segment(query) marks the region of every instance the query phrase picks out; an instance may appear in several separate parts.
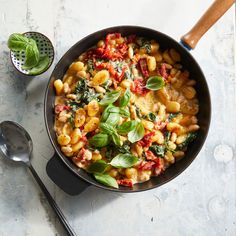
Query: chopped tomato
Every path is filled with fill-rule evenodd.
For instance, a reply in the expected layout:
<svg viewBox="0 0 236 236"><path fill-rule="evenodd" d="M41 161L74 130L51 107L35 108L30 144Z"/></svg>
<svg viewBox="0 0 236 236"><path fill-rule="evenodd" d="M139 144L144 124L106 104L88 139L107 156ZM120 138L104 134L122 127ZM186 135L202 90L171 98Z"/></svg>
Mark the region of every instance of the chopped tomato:
<svg viewBox="0 0 236 236"><path fill-rule="evenodd" d="M132 187L133 185L133 183L131 179L119 179L121 180L117 180L117 182L118 184L123 186Z"/></svg>
<svg viewBox="0 0 236 236"><path fill-rule="evenodd" d="M157 159L157 155L156 157L155 154L151 151L149 150L145 152L146 158L148 160L153 160L153 161Z"/></svg>
<svg viewBox="0 0 236 236"><path fill-rule="evenodd" d="M144 136L139 142L139 144L143 147L150 147L152 142L152 136L154 136L155 132L151 132L145 135Z"/></svg>
<svg viewBox="0 0 236 236"><path fill-rule="evenodd" d="M135 78L134 83L131 87L131 91L136 94L139 95L145 96L149 91L145 86L145 84L144 80L140 78L141 79L136 79Z"/></svg>
<svg viewBox="0 0 236 236"><path fill-rule="evenodd" d="M156 163L155 166L153 173L153 174L157 176L157 175L161 174L164 170L164 162L162 158L157 158L153 161Z"/></svg>
<svg viewBox="0 0 236 236"><path fill-rule="evenodd" d="M128 47L126 44L127 43L123 43L119 45L118 46L117 48L118 50L122 56L122 57L127 53Z"/></svg>
<svg viewBox="0 0 236 236"><path fill-rule="evenodd" d="M138 167L139 170L141 171L148 170L152 170L154 168L155 164L155 162L153 161L150 161L146 162L141 162L139 166Z"/></svg>
<svg viewBox="0 0 236 236"><path fill-rule="evenodd" d="M105 42L107 45L109 41L114 39L121 38L121 34L119 33L113 33L109 34L106 36Z"/></svg>
<svg viewBox="0 0 236 236"><path fill-rule="evenodd" d="M149 77L148 66L147 67L147 62L146 58L141 58L138 63L139 63L140 69L144 77L145 78Z"/></svg>
<svg viewBox="0 0 236 236"><path fill-rule="evenodd" d="M68 110L66 111L70 110L70 107L66 105L61 104L57 104L55 107L55 113L57 114L64 110Z"/></svg>
<svg viewBox="0 0 236 236"><path fill-rule="evenodd" d="M160 74L163 78L167 79L169 75L167 72L166 65L164 62L163 64L161 64L160 70Z"/></svg>

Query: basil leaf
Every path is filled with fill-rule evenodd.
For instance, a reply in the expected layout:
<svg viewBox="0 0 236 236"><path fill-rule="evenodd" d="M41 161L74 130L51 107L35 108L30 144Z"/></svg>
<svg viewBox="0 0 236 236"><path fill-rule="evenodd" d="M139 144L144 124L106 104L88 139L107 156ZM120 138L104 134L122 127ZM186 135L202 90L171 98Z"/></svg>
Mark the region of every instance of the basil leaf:
<svg viewBox="0 0 236 236"><path fill-rule="evenodd" d="M122 92L117 91L113 91L111 92L110 92L106 94L105 95L101 101L100 100L100 105L106 105L114 103L119 97L121 93Z"/></svg>
<svg viewBox="0 0 236 236"><path fill-rule="evenodd" d="M88 167L87 171L90 173L104 173L106 169L108 166L108 164L103 160L99 160L95 162L94 162Z"/></svg>
<svg viewBox="0 0 236 236"><path fill-rule="evenodd" d="M135 156L130 154L120 154L116 156L115 156L110 163L113 167L120 168L127 168L131 167L138 162L139 158Z"/></svg>
<svg viewBox="0 0 236 236"><path fill-rule="evenodd" d="M91 145L95 147L103 147L107 145L108 145L109 141L109 138L107 134L100 133L95 135L89 140L90 145Z"/></svg>
<svg viewBox="0 0 236 236"><path fill-rule="evenodd" d="M107 121L106 119L106 123L107 123L113 126L117 125L120 119L120 115L117 113L110 113L108 116Z"/></svg>
<svg viewBox="0 0 236 236"><path fill-rule="evenodd" d="M95 174L94 175L95 179L99 182L109 187L119 188L118 187L118 185L116 179L107 174L101 174L97 173Z"/></svg>
<svg viewBox="0 0 236 236"><path fill-rule="evenodd" d="M129 117L130 115L130 114L129 110L124 108L120 108L119 114L124 117Z"/></svg>
<svg viewBox="0 0 236 236"><path fill-rule="evenodd" d="M9 49L17 51L25 50L29 42L29 39L21 34L17 33L15 33L10 35L8 41L8 45Z"/></svg>
<svg viewBox="0 0 236 236"><path fill-rule="evenodd" d="M29 71L30 76L31 75L35 75L39 74L43 72L47 69L50 62L50 60L48 56L47 55L45 56L40 57L38 64Z"/></svg>
<svg viewBox="0 0 236 236"><path fill-rule="evenodd" d="M111 135L113 141L115 145L120 146L122 145L120 138L120 137L117 133L117 132L113 133Z"/></svg>
<svg viewBox="0 0 236 236"><path fill-rule="evenodd" d="M111 135L117 131L113 128L114 127L107 123L100 123L100 128L102 132L107 134L110 135Z"/></svg>
<svg viewBox="0 0 236 236"><path fill-rule="evenodd" d="M31 44L27 45L25 53L25 59L26 57L25 62L23 67L22 65L22 68L28 70L26 69L30 69L38 64L39 60L39 51L36 43L33 39L29 39Z"/></svg>
<svg viewBox="0 0 236 236"><path fill-rule="evenodd" d="M105 110L104 110L102 115L101 117L101 121L104 122L106 121L110 113L119 113L120 111L120 109L119 108L114 106L111 104L107 106Z"/></svg>
<svg viewBox="0 0 236 236"><path fill-rule="evenodd" d="M128 140L132 143L136 142L142 139L144 135L144 128L142 123L140 122L139 122L134 129L129 132L128 135Z"/></svg>
<svg viewBox="0 0 236 236"><path fill-rule="evenodd" d="M130 89L128 88L127 88L124 94L120 99L119 104L120 107L124 107L127 106L127 105L129 102L131 95Z"/></svg>
<svg viewBox="0 0 236 236"><path fill-rule="evenodd" d="M162 77L160 76L151 76L153 77L149 77L146 84L146 88L150 90L158 90L162 88L163 86L164 88L165 83Z"/></svg>
<svg viewBox="0 0 236 236"><path fill-rule="evenodd" d="M150 146L149 150L153 152L156 156L161 157L163 158L165 154L165 150L166 152L165 147L166 146L158 145L153 145L151 146Z"/></svg>
<svg viewBox="0 0 236 236"><path fill-rule="evenodd" d="M134 120L132 120L130 121L124 122L124 123L117 127L117 129L118 133L122 134L126 134L135 128L138 122Z"/></svg>

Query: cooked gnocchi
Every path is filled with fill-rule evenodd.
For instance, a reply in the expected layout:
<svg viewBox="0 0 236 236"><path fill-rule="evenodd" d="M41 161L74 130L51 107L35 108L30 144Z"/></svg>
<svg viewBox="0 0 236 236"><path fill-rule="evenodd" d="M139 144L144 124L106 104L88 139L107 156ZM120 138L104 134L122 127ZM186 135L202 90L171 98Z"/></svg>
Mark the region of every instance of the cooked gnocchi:
<svg viewBox="0 0 236 236"><path fill-rule="evenodd" d="M78 57L70 66L62 80L55 80L54 84L56 96L55 105L55 130L61 150L74 164L92 174L97 181L107 186L116 188L120 185L131 187L135 184L147 181L153 176L157 176L161 174L172 164L184 157L188 146L196 137L199 127L197 117L199 106L195 87L196 82L181 64L181 55L173 48L162 51L158 42L133 35L123 37L118 33L107 34L105 39L100 40L97 45L91 48Z"/></svg>

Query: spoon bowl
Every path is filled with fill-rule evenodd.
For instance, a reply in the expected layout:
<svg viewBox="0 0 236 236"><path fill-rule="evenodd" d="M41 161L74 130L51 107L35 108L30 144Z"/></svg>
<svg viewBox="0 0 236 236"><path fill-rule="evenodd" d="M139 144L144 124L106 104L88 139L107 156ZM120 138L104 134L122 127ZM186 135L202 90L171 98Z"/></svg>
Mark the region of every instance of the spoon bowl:
<svg viewBox="0 0 236 236"><path fill-rule="evenodd" d="M30 136L26 130L23 127L16 123L12 121L5 121L0 124L0 150L2 154L2 156L13 161L20 162L29 165L31 155L33 148L33 144Z"/></svg>

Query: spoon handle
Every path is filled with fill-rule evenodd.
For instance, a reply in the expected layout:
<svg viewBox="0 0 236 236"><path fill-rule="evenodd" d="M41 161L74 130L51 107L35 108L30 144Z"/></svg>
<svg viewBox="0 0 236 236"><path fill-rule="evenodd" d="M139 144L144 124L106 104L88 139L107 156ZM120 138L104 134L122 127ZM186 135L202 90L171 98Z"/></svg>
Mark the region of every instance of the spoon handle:
<svg viewBox="0 0 236 236"><path fill-rule="evenodd" d="M42 191L45 195L50 205L53 209L58 217L65 230L69 236L76 236L76 234L71 227L66 219L64 215L51 195L48 191L44 184L41 180L40 178L31 164L28 165L28 166L32 174L40 187Z"/></svg>

